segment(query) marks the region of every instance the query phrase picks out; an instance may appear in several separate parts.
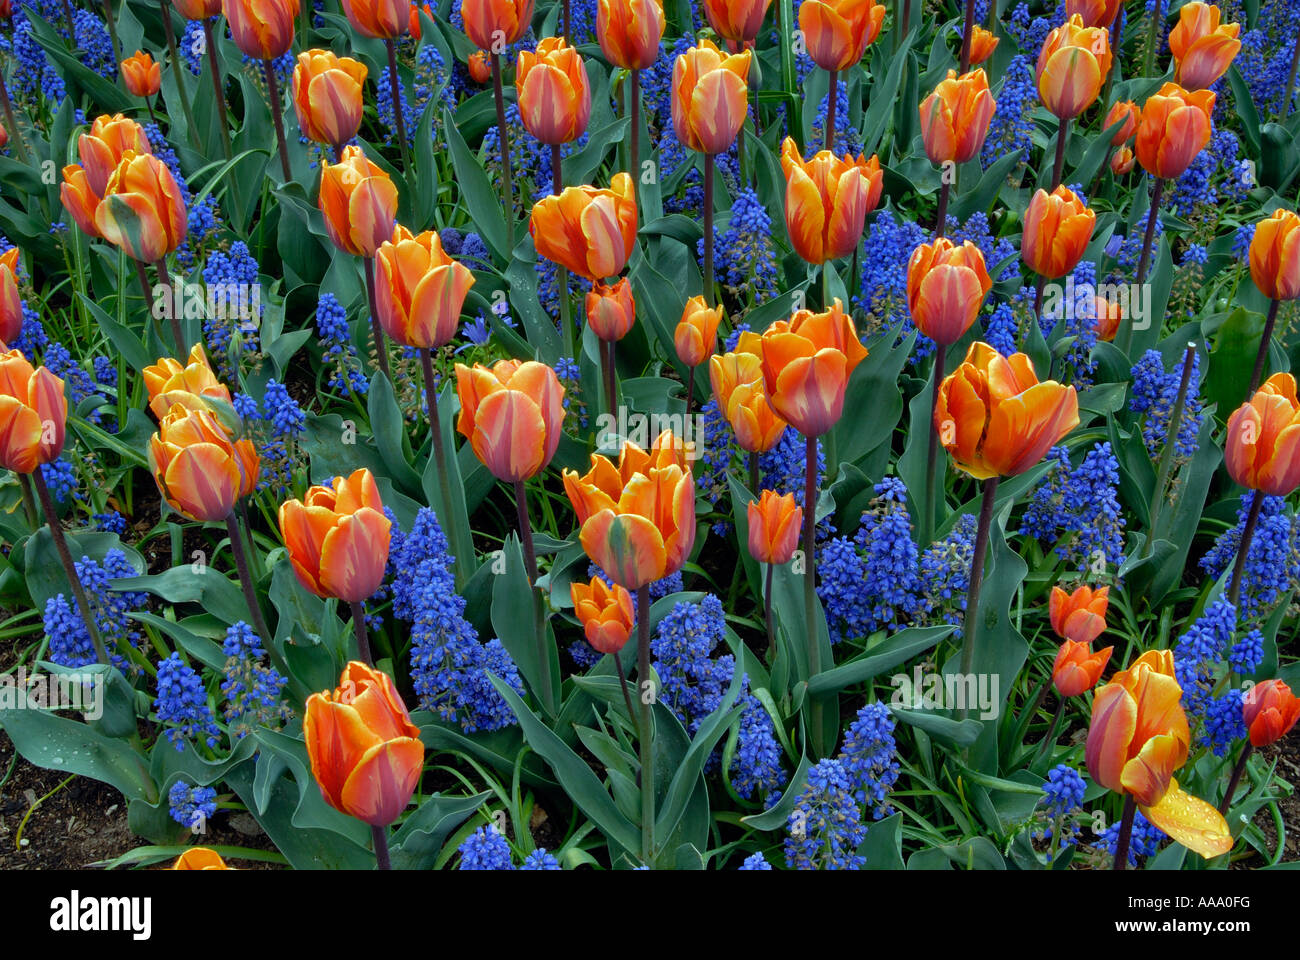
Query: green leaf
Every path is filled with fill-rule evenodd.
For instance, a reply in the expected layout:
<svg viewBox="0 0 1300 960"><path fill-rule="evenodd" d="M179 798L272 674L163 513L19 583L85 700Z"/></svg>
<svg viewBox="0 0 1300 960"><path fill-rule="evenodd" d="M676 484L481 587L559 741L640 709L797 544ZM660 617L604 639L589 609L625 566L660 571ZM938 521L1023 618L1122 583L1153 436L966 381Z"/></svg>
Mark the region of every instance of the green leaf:
<svg viewBox="0 0 1300 960"><path fill-rule="evenodd" d="M894 667L932 648L956 629L952 624L939 626L906 628L855 658L821 673L809 681L808 690L810 694L824 695L839 692L851 686L865 682Z"/></svg>
<svg viewBox="0 0 1300 960"><path fill-rule="evenodd" d="M63 774L83 775L112 785L129 799L140 799L152 803L157 802L158 790L149 775L146 757L122 740L108 737L84 723L41 710L25 709L0 709L0 723L20 755L36 766Z"/></svg>
<svg viewBox="0 0 1300 960"><path fill-rule="evenodd" d="M431 869L443 847L447 837L475 810L494 796L490 790L469 797L451 797L435 794L425 799L414 813L408 816L390 840L392 865L394 869L405 870Z"/></svg>
<svg viewBox="0 0 1300 960"><path fill-rule="evenodd" d="M517 536L511 533L505 541L502 552L506 570L493 579L491 618L493 629L514 660L530 689L548 715L554 716L559 708L560 672L557 646L548 631L541 653L537 642L538 630L547 630L548 625L538 614L537 598L534 589L529 583L522 552Z"/></svg>
<svg viewBox="0 0 1300 960"><path fill-rule="evenodd" d="M368 394L368 407L375 444L392 480L407 492L419 492L421 488L420 477L408 462L405 450L406 434L405 421L390 380L378 369L371 378Z"/></svg>
<svg viewBox="0 0 1300 960"><path fill-rule="evenodd" d="M456 175L455 179L475 227L493 251L499 261L509 262L512 251L506 249L507 226L500 196L492 186L484 169L466 145L450 113L444 111L443 126Z"/></svg>
<svg viewBox="0 0 1300 960"><path fill-rule="evenodd" d="M933 737L959 747L967 747L973 744L979 736L984 725L973 719L958 721L938 714L891 707L894 716L902 722L919 729Z"/></svg>

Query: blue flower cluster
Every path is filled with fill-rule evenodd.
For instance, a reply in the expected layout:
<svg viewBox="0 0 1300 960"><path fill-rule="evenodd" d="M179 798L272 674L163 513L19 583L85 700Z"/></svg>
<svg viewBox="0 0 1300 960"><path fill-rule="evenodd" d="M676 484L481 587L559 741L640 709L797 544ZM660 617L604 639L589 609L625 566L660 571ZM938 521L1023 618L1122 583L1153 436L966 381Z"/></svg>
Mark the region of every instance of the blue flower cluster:
<svg viewBox="0 0 1300 960"><path fill-rule="evenodd" d="M745 859L738 870L750 870L769 871L773 869L770 863L767 862L762 852L756 852Z"/></svg>
<svg viewBox="0 0 1300 960"><path fill-rule="evenodd" d="M183 751L186 743L194 738L202 738L208 747L214 747L219 743L220 734L200 674L182 660L178 653L174 652L159 663L157 674L157 693L154 706L159 722L167 726L166 736L179 753Z"/></svg>
<svg viewBox="0 0 1300 960"><path fill-rule="evenodd" d="M173 784L168 793L169 813L176 822L197 832L205 832L206 823L215 815L217 808L216 798L217 792L213 787L201 787L189 784L182 780Z"/></svg>
<svg viewBox="0 0 1300 960"><path fill-rule="evenodd" d="M1080 828L1073 815L1083 807L1085 792L1085 781L1078 772L1067 764L1059 764L1051 769L1043 786L1045 796L1041 804L1041 813L1048 823L1033 835L1045 840L1052 839L1055 823L1060 822L1060 835L1057 845L1059 851L1076 844Z"/></svg>
<svg viewBox="0 0 1300 960"><path fill-rule="evenodd" d="M786 776L781 763L782 752L776 737L774 721L760 700L754 694L746 692L741 698L742 708L736 748L730 768L730 778L737 795L747 800L761 794L765 808L772 804L774 795L785 786ZM743 682L748 686L748 675Z"/></svg>
<svg viewBox="0 0 1300 960"><path fill-rule="evenodd" d="M333 293L322 293L318 300L316 315L316 330L324 351L324 358L331 371L328 381L329 388L343 393L350 391L358 395L365 395L368 389L368 381L353 341L345 310Z"/></svg>
<svg viewBox="0 0 1300 960"><path fill-rule="evenodd" d="M1278 603L1300 584L1300 523L1287 516L1284 497L1265 496L1243 569L1239 612L1243 623L1258 623L1267 618ZM1247 516L1257 492L1247 490L1242 496L1236 525L1223 533L1197 565L1216 580L1235 563Z"/></svg>
<svg viewBox="0 0 1300 960"><path fill-rule="evenodd" d="M1127 863L1128 867L1137 867L1139 857L1149 857L1157 852L1166 835L1138 810L1135 814L1130 836ZM1100 842L1096 844L1113 858L1117 851L1119 834L1121 823L1117 820L1106 828L1100 836Z"/></svg>
<svg viewBox="0 0 1300 960"><path fill-rule="evenodd" d="M713 649L725 638L725 618L721 601L710 593L700 603L680 602L661 619L651 645L654 672L659 676L662 687L657 698L670 708L692 737L706 717L719 706L735 672L735 659L728 653L715 659L711 656Z"/></svg>
<svg viewBox="0 0 1300 960"><path fill-rule="evenodd" d="M868 228L860 270L860 296L853 297L853 306L867 314L866 330L882 329L893 330L901 342L914 329L908 308L906 287L908 262L917 245L928 240L929 236L919 224L896 216L892 211L883 210L872 219ZM933 342L921 335L913 351L913 361L933 352Z"/></svg>
<svg viewBox="0 0 1300 960"><path fill-rule="evenodd" d="M1174 647L1175 675L1182 689L1182 705L1190 723L1195 728L1197 744L1211 748L1217 756L1224 756L1245 731L1241 718L1240 690L1231 689L1221 696L1225 683L1219 669L1225 654L1233 648L1237 624L1237 610L1224 598L1219 596L1186 631ZM1236 652L1238 660L1253 656L1254 637L1246 647Z"/></svg>
<svg viewBox="0 0 1300 960"><path fill-rule="evenodd" d="M792 869L807 870L837 869L861 870L866 859L855 852L867 835L853 784L843 760L837 759L823 759L809 769L807 786L799 795L787 821L788 835L784 842L784 853L787 866Z"/></svg>
<svg viewBox="0 0 1300 960"><path fill-rule="evenodd" d="M1142 416L1142 435L1149 454L1153 460L1159 460L1165 444L1171 413L1176 402L1184 365L1183 355L1169 373L1165 372L1163 359L1158 351L1149 349L1132 369L1133 385L1129 405L1131 411ZM1192 371L1175 446L1175 465L1184 462L1194 454L1203 417L1203 407L1199 390L1199 353L1193 353Z"/></svg>
<svg viewBox="0 0 1300 960"><path fill-rule="evenodd" d="M111 590L108 581L136 576L136 571L121 549L107 551L102 565L86 556L75 563L75 570L84 590L103 643L112 663L125 673L138 672L138 668L113 651L118 644L137 645L140 635L129 616L130 612L145 609L148 596L142 592ZM48 599L44 612L44 628L49 640L49 657L52 662L68 667L79 667L95 662L94 646L73 600L61 593Z"/></svg>
<svg viewBox="0 0 1300 960"><path fill-rule="evenodd" d="M778 291L777 267L771 217L755 191L748 187L742 187L732 201L730 219L726 228L714 237L714 259L715 275L732 297L743 302L758 304L774 297ZM697 254L703 264L704 240L697 241Z"/></svg>
<svg viewBox="0 0 1300 960"><path fill-rule="evenodd" d="M1046 460L1055 466L1040 484L1023 515L1019 532L1045 542L1055 543L1055 552L1079 573L1091 572L1094 579L1102 574L1106 564L1119 565L1123 559L1125 522L1118 500L1119 469L1109 441L1093 445L1077 468L1071 466L1068 449L1063 446L1052 447Z"/></svg>
<svg viewBox="0 0 1300 960"><path fill-rule="evenodd" d="M239 349L254 355L259 351L259 332L262 310L259 284L259 265L243 240L232 243L228 252L216 251L210 253L202 272L208 299L217 309L207 311L203 323L203 333L210 352L215 358L221 376L229 382L238 379L230 361L231 343L237 343Z"/></svg>
<svg viewBox="0 0 1300 960"><path fill-rule="evenodd" d="M843 747L837 759L841 762L857 801L871 809L873 818L879 820L894 811L887 798L900 773L900 766L897 760L897 746L894 736L896 721L890 709L882 702L864 704L846 731Z"/></svg>
<svg viewBox="0 0 1300 960"><path fill-rule="evenodd" d="M288 496L293 484L295 467L298 463L298 441L306 426L306 415L284 386L274 379L267 381L262 401L260 405L246 394L238 394L233 400L233 405L243 420L245 433L253 440L261 461L257 490L270 490L278 497Z"/></svg>
<svg viewBox="0 0 1300 960"><path fill-rule="evenodd" d="M223 652L227 658L221 690L226 699L223 710L232 738L241 739L259 725L277 729L293 715L292 709L281 701L281 693L288 680L275 669L262 661L267 653L260 638L247 623L240 621L228 628L223 644Z"/></svg>
<svg viewBox="0 0 1300 960"><path fill-rule="evenodd" d="M462 842L458 849L461 857L458 870L514 870L509 842L491 825L478 828Z"/></svg>

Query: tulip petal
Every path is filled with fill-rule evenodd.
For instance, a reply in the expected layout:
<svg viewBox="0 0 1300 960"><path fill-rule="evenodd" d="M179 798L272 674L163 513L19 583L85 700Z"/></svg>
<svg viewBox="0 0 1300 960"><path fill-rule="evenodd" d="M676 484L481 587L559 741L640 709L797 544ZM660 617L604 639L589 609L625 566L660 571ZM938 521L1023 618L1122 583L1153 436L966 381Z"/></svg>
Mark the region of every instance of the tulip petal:
<svg viewBox="0 0 1300 960"><path fill-rule="evenodd" d="M1231 851L1234 842L1225 818L1210 804L1183 791L1175 780L1171 780L1169 788L1157 804L1142 807L1142 812L1152 824L1182 845L1206 858L1220 856Z"/></svg>
<svg viewBox="0 0 1300 960"><path fill-rule="evenodd" d="M401 738L376 745L367 751L347 778L341 794L342 808L351 815L373 826L385 826L395 821L409 802L422 771L425 746L416 738Z"/></svg>
<svg viewBox="0 0 1300 960"><path fill-rule="evenodd" d="M380 739L365 726L356 710L349 705L327 699L325 694L313 694L307 701L303 725L304 737L312 771L324 798L332 806L341 811L343 790L348 777L366 751L380 743Z"/></svg>
<svg viewBox="0 0 1300 960"><path fill-rule="evenodd" d="M1089 773L1096 782L1112 790L1122 790L1122 775L1128 758L1127 754L1137 723L1137 705L1131 695L1119 684L1109 683L1097 692L1094 698L1085 754Z"/></svg>

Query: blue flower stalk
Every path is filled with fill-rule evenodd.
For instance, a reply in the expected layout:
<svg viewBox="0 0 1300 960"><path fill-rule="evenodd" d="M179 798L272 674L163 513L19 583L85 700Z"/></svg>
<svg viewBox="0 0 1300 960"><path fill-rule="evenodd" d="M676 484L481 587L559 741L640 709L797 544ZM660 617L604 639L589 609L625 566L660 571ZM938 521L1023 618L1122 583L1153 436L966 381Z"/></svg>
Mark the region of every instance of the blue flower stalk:
<svg viewBox="0 0 1300 960"><path fill-rule="evenodd" d="M35 487L63 568L74 595L81 616L94 647L96 663L109 663L98 628L82 583L77 573L50 493L42 471L37 469L30 474L31 482ZM18 474L25 492L27 488L27 477L23 474Z"/></svg>
<svg viewBox="0 0 1300 960"><path fill-rule="evenodd" d="M1156 526L1165 498L1165 492L1171 470L1177 443L1168 441L1164 446L1159 463L1150 511L1149 535L1142 556L1149 556L1155 540ZM1170 413L1167 436L1176 438L1180 427L1194 365L1196 346L1195 342L1189 342L1186 348L1178 391L1173 408ZM1254 510L1257 520L1259 510ZM1237 600L1233 598L1232 603L1236 606ZM1263 498L1257 498L1261 503Z"/></svg>

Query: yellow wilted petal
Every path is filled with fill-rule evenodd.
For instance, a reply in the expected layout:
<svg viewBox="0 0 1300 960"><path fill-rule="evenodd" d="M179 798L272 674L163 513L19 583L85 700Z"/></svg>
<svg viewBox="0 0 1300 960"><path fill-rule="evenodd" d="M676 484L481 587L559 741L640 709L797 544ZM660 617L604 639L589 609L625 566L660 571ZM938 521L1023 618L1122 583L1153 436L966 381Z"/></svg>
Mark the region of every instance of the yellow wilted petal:
<svg viewBox="0 0 1300 960"><path fill-rule="evenodd" d="M1175 780L1171 780L1169 788L1162 799L1153 807L1143 807L1142 811L1149 821L1177 842L1206 858L1211 858L1228 853L1234 845L1227 822L1221 814L1210 804L1183 791Z"/></svg>

